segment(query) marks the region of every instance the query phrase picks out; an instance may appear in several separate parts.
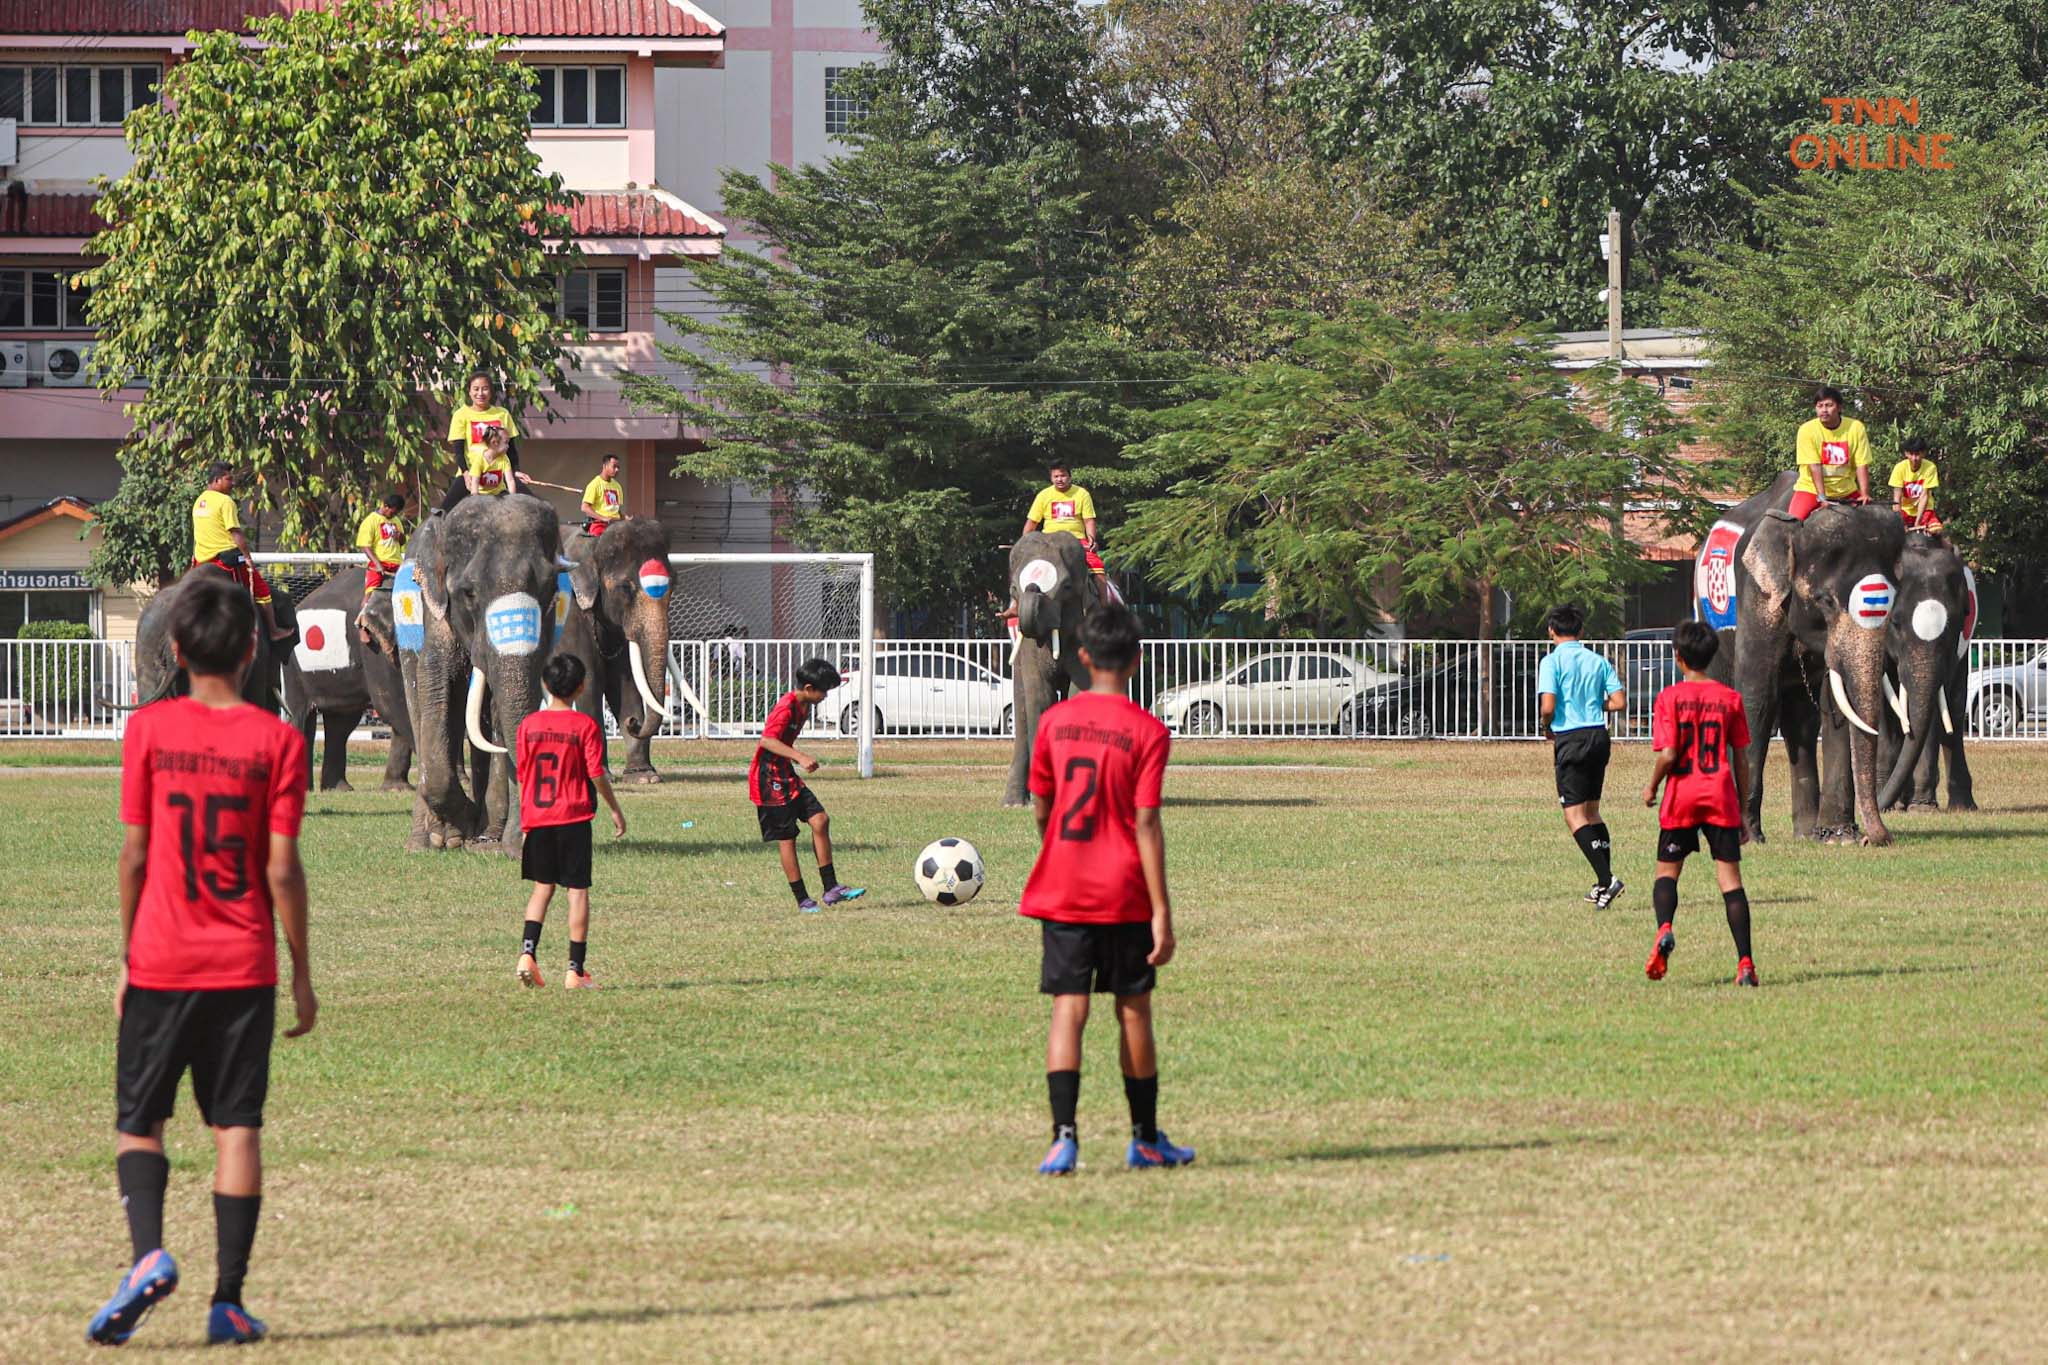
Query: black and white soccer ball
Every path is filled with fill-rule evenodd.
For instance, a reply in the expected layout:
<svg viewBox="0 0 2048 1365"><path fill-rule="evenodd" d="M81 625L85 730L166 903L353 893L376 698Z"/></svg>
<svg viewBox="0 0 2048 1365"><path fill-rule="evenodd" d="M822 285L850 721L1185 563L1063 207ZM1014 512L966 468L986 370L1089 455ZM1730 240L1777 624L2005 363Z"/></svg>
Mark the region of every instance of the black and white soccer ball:
<svg viewBox="0 0 2048 1365"><path fill-rule="evenodd" d="M985 876L981 856L972 844L962 839L947 837L932 842L920 853L914 867L914 877L918 887L928 900L947 906L963 904L973 899L983 887Z"/></svg>

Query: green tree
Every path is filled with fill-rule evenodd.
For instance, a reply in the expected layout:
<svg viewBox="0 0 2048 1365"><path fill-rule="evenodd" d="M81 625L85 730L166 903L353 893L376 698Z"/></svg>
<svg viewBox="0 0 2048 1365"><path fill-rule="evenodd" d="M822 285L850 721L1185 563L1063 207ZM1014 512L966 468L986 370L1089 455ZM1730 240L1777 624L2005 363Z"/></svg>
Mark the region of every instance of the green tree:
<svg viewBox="0 0 2048 1365"><path fill-rule="evenodd" d="M1955 170L1887 174L1817 173L1762 204L1763 247L1731 245L1715 257L1683 301L1687 317L1710 332L1712 365L1702 386L1709 436L1731 456L1738 491L1751 492L1792 463L1794 436L1821 382L1841 386L1870 427L1876 452L1872 485L1881 486L1905 434L1917 431L1939 446L1942 520L1983 567L2010 571L2048 556L2048 524L2039 513L2048 492L2048 340L2048 236L2041 207L2048 202L2048 150L2037 128L2020 127L1987 144L1955 144Z"/></svg>
<svg viewBox="0 0 2048 1365"><path fill-rule="evenodd" d="M1502 587L1528 602L1577 601L1612 622L1623 587L1646 573L1617 526L1619 501L1634 491L1681 503L1687 496L1675 452L1682 429L1648 388L1599 370L1568 377L1552 368L1544 337L1523 333L1488 315L1429 311L1407 319L1372 305L1359 305L1339 320L1294 316L1299 334L1284 358L1254 364L1215 393L1159 415L1160 431L1130 453L1167 491L1132 508L1119 546L1175 591L1215 592L1249 564L1264 577L1259 593L1231 605L1318 632L1362 633L1387 615L1472 605L1482 639L1495 635L1494 590ZM1585 412L1588 407L1613 418L1605 427Z"/></svg>
<svg viewBox="0 0 2048 1365"><path fill-rule="evenodd" d="M105 263L85 275L103 387L143 381L117 495L98 510L105 536L92 568L101 581L165 578L190 558L189 499L177 494L194 468L218 457L259 476L263 497L281 516L283 544L341 544L369 490L428 480L441 460L430 395L454 396L470 367L499 374L514 406L545 405L547 390L573 397L563 345L575 335L550 315L563 256L544 243L568 235L560 177L543 172L527 141L532 75L461 24L426 17L416 2L345 1L257 22L253 47L227 31L199 36L188 60L168 69L161 103L135 111L126 125L136 164L98 201L109 226L87 245Z"/></svg>

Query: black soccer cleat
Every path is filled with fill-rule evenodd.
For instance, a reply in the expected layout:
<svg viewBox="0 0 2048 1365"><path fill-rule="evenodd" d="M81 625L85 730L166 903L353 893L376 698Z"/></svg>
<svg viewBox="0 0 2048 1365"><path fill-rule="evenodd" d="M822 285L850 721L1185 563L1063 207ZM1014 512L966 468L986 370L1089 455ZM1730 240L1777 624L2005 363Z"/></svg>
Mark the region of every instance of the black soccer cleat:
<svg viewBox="0 0 2048 1365"><path fill-rule="evenodd" d="M1592 898L1597 909L1603 910L1609 907L1625 890L1624 882L1618 878L1611 878L1606 886L1598 889Z"/></svg>

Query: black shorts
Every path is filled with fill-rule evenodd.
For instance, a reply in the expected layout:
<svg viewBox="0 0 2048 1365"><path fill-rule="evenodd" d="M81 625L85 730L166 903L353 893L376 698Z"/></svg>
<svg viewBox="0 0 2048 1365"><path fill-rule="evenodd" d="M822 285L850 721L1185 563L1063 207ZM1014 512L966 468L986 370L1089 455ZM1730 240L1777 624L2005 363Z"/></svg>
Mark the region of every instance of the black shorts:
<svg viewBox="0 0 2048 1365"><path fill-rule="evenodd" d="M570 824L546 826L524 831L522 848L522 876L526 881L560 886L566 889L589 889L592 881L592 821L583 820Z"/></svg>
<svg viewBox="0 0 2048 1365"><path fill-rule="evenodd" d="M1568 731L1554 737L1554 758L1556 785L1560 806L1568 807L1599 800L1604 787L1604 779L1611 752L1611 738L1605 727Z"/></svg>
<svg viewBox="0 0 2048 1365"><path fill-rule="evenodd" d="M1682 863L1688 855L1698 851L1702 833L1713 861L1733 864L1741 862L1741 833L1740 828L1702 824L1692 826L1659 829L1656 861Z"/></svg>
<svg viewBox="0 0 2048 1365"><path fill-rule="evenodd" d="M172 1115L179 1081L189 1067L202 1119L212 1127L262 1127L276 1006L275 986L225 990L152 990L131 986L126 992L117 1043L117 1129L141 1137Z"/></svg>
<svg viewBox="0 0 2048 1365"><path fill-rule="evenodd" d="M1147 960L1154 945L1150 922L1091 924L1042 921L1041 993L1051 995L1106 993L1129 997L1149 993L1156 985L1156 969Z"/></svg>
<svg viewBox="0 0 2048 1365"><path fill-rule="evenodd" d="M756 807L763 842L775 843L796 838L799 826L824 813L824 808L815 795L807 786L800 789L792 800L782 805Z"/></svg>

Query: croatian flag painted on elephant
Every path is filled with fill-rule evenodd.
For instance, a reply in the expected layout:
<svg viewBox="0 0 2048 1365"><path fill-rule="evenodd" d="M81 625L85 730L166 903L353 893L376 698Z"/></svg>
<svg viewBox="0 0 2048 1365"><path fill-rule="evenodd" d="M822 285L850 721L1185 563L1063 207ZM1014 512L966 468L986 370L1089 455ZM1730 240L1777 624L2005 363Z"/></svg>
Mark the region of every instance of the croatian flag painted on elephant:
<svg viewBox="0 0 2048 1365"><path fill-rule="evenodd" d="M1718 630L1733 628L1736 623L1737 598L1734 565L1735 552L1745 528L1729 520L1719 520L1710 529L1696 560L1695 587L1698 619Z"/></svg>
<svg viewBox="0 0 2048 1365"><path fill-rule="evenodd" d="M401 563L393 590L393 611L396 642L400 650L418 652L424 647L424 620L422 600L414 561L407 559Z"/></svg>
<svg viewBox="0 0 2048 1365"><path fill-rule="evenodd" d="M1977 586L1973 570L1965 564L1963 571L1967 597L1967 609L1958 645L1958 658L1964 657L1973 638L1979 611Z"/></svg>

